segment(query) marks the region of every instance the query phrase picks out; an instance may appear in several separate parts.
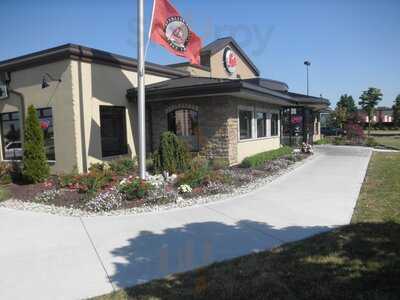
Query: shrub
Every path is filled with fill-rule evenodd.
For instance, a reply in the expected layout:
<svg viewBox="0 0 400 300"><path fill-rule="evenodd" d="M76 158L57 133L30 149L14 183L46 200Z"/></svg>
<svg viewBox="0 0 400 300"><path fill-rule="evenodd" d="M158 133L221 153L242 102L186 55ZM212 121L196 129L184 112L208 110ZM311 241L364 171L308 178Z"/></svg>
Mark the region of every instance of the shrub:
<svg viewBox="0 0 400 300"><path fill-rule="evenodd" d="M242 161L241 166L245 168L251 168L258 167L264 164L269 161L273 160L286 155L291 155L293 151L294 150L290 147L285 146L278 149L260 153L246 158Z"/></svg>
<svg viewBox="0 0 400 300"><path fill-rule="evenodd" d="M60 187L65 188L75 189L80 193L95 193L104 188L109 187L112 182L116 180L113 172L108 169L100 170L93 167L90 172L82 174L73 173L61 175L58 178L59 183Z"/></svg>
<svg viewBox="0 0 400 300"><path fill-rule="evenodd" d="M213 159L212 159L210 164L211 164L212 169L217 170L223 169L229 166L229 164L227 160L222 158L215 158Z"/></svg>
<svg viewBox="0 0 400 300"><path fill-rule="evenodd" d="M136 159L132 159L124 158L122 159L116 160L109 162L110 170L121 176L124 175L130 174L136 172L137 168L137 163Z"/></svg>
<svg viewBox="0 0 400 300"><path fill-rule="evenodd" d="M334 145L341 145L345 144L345 139L341 137L335 137L332 142Z"/></svg>
<svg viewBox="0 0 400 300"><path fill-rule="evenodd" d="M378 142L373 138L372 137L368 137L365 141L365 145L370 147L374 147L378 146Z"/></svg>
<svg viewBox="0 0 400 300"><path fill-rule="evenodd" d="M145 181L138 178L136 178L132 180L124 183L120 185L118 189L119 191L120 192L126 196L127 200L142 199L146 196L147 196L149 192L152 188L151 184Z"/></svg>
<svg viewBox="0 0 400 300"><path fill-rule="evenodd" d="M11 175L13 170L13 169L12 165L6 162L0 162L0 184L6 184L11 183L12 179Z"/></svg>
<svg viewBox="0 0 400 300"><path fill-rule="evenodd" d="M50 171L45 152L43 131L40 126L39 120L37 116L36 110L32 104L28 109L28 114L26 119L26 123L24 137L23 149L22 172L23 178L26 182L30 183L34 183L43 182L49 175Z"/></svg>
<svg viewBox="0 0 400 300"><path fill-rule="evenodd" d="M166 171L172 174L177 172L181 172L187 170L189 162L189 152L184 142L179 139L176 135L170 132L164 132L161 136L159 149L154 153L153 158L153 162L155 171L160 173Z"/></svg>
<svg viewBox="0 0 400 300"><path fill-rule="evenodd" d="M328 139L322 138L319 140L314 142L314 145L323 145L328 144L330 143Z"/></svg>
<svg viewBox="0 0 400 300"><path fill-rule="evenodd" d="M363 129L360 125L353 123L348 123L345 128L346 132L346 136L348 140L349 140L353 143L358 144L362 143L362 142L365 138L364 130Z"/></svg>

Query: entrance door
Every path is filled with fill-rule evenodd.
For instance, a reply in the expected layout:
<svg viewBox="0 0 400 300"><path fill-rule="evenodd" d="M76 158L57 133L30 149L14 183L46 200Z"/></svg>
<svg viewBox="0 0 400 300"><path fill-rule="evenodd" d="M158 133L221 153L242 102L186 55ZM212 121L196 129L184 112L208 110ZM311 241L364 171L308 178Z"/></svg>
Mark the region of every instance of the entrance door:
<svg viewBox="0 0 400 300"><path fill-rule="evenodd" d="M187 109L179 109L168 113L168 130L176 134L180 138L185 141L190 151L199 151L198 121L198 112L193 110Z"/></svg>

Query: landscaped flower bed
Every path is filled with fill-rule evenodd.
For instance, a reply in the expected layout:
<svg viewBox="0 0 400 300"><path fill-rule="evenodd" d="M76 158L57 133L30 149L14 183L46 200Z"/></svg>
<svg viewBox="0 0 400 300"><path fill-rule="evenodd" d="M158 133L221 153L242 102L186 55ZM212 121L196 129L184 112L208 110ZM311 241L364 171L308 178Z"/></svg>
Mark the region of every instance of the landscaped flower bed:
<svg viewBox="0 0 400 300"><path fill-rule="evenodd" d="M12 183L7 186L12 199L43 205L76 209L93 213L109 212L115 210L157 206L176 203L189 199L229 193L238 188L247 186L261 178L269 177L288 168L292 164L307 157L312 149L307 145L303 145L302 150L294 151L290 148L286 147L263 153L247 158L241 165L232 167L227 166L226 162L219 159L209 160L197 156L189 159L189 155L181 144L170 133L166 138L175 140L164 143L165 149L161 148L154 158L157 162L153 168L153 175L148 176L147 180L142 180L137 177L136 160L126 159L115 161L108 164L100 163L92 165L88 173L82 174L73 173L53 176L43 183L33 184L20 184ZM172 160L164 152L180 157L179 164ZM169 145L179 145L174 149L168 149ZM168 170L174 170L177 174L169 174ZM177 154L176 149L184 152ZM6 170L6 166L0 166Z"/></svg>

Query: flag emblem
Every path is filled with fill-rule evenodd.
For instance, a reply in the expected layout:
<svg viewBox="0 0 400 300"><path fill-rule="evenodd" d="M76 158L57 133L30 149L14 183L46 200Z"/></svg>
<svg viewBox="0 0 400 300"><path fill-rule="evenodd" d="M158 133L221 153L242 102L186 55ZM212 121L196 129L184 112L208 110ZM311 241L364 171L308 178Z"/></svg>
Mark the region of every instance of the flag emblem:
<svg viewBox="0 0 400 300"><path fill-rule="evenodd" d="M190 31L189 27L182 17L178 16L174 16L167 19L164 31L167 40L172 48L182 52L186 51L187 46L189 42L190 36Z"/></svg>

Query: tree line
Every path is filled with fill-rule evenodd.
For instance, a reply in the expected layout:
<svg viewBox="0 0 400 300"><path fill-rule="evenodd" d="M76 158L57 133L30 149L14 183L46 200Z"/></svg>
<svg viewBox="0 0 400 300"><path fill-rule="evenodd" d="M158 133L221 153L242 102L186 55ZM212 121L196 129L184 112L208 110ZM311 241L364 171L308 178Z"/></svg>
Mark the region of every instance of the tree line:
<svg viewBox="0 0 400 300"><path fill-rule="evenodd" d="M350 121L356 122L360 122L358 113L358 109L356 105L355 101L351 95L345 94L340 97L340 98L336 105L333 115L336 125L342 128ZM382 99L383 95L380 89L371 87L367 90L362 92L362 94L360 95L358 104L363 112L364 112L368 118L368 135L370 134L373 117L375 113L377 106ZM400 126L400 93L396 98L392 107L393 111L393 125L396 127Z"/></svg>

